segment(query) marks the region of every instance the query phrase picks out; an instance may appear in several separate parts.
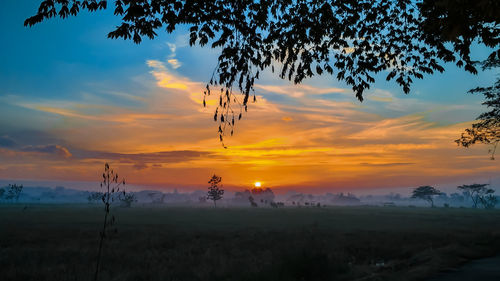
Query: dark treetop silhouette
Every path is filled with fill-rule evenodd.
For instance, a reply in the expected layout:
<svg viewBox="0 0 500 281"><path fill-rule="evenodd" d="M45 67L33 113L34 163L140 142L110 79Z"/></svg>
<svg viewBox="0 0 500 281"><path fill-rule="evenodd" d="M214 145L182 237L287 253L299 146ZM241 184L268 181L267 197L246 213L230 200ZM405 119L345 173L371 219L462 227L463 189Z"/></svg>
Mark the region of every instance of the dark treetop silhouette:
<svg viewBox="0 0 500 281"><path fill-rule="evenodd" d="M216 201L217 201L223 198L224 190L220 184L222 180L222 178L214 174L209 181L210 186L208 187L207 198L208 200L212 200L214 203L214 207L216 207Z"/></svg>
<svg viewBox="0 0 500 281"><path fill-rule="evenodd" d="M431 207L435 207L434 206L433 196L442 194L442 192L435 188L431 186L421 186L417 188L416 188L412 191L412 195L411 198L421 199L427 201L431 204Z"/></svg>
<svg viewBox="0 0 500 281"><path fill-rule="evenodd" d="M442 62L453 62L473 74L477 71L470 57L471 43L476 42L495 49L500 45L499 33L500 1L482 0L473 1L463 0L347 0L331 1L309 0L290 1L268 0L216 0L212 1L172 0L116 0L114 4L114 14L122 19L122 23L108 34L109 38L131 39L136 43L140 43L143 37L156 38L158 30L163 29L170 33L180 24L188 26L190 31L190 44L204 46L210 42L212 48L221 48L218 63L204 93L210 96L213 87L220 88L218 105L213 119L219 123L219 136L221 141L229 128L232 135L235 121L247 107L254 83L261 71L270 67L274 73L274 65L280 65L279 76L299 83L305 78L326 72L351 86L359 100L363 101L363 92L375 81L374 74L386 70L386 80L394 79L407 94L414 78L422 79L424 74L443 71ZM36 15L25 20L25 26L31 26L49 18L76 15L83 9L93 12L107 8L108 2L103 0L42 0ZM241 92L244 96L240 98L234 92Z"/></svg>

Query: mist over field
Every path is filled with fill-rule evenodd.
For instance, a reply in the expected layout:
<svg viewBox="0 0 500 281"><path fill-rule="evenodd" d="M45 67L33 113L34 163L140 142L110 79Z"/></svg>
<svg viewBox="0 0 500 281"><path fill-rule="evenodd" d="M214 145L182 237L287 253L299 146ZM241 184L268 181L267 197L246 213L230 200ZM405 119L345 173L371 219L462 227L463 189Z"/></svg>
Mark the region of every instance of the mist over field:
<svg viewBox="0 0 500 281"><path fill-rule="evenodd" d="M339 206L382 206L429 207L428 203L418 198L411 198L411 190L395 189L401 193L395 192L381 193L386 190L376 192L374 196L370 191L357 191L358 195L348 192L330 192L322 194L312 194L293 191L277 194L271 189L258 194L255 189L250 188L240 191L226 191L224 196L217 205L221 207L251 207L248 197L253 196L259 207L270 208L274 207L271 203L279 202L288 207L316 207ZM65 204L70 203L85 204L101 204L99 198L89 198L92 194L99 191L66 188L62 186L49 187L37 186L24 186L23 191L15 203L23 204L37 203L48 204ZM130 187L128 193L133 194L137 200L132 204L139 206L157 206L210 207L213 203L206 199L206 190L196 190L189 192L178 191L175 187L172 192L164 192L157 190L149 190L145 189L138 191ZM473 204L472 199L456 188L449 193L441 194L434 199L436 206L459 207L470 208ZM495 194L496 198L500 199L500 195ZM118 199L115 204L120 205ZM9 204L8 200L2 201Z"/></svg>

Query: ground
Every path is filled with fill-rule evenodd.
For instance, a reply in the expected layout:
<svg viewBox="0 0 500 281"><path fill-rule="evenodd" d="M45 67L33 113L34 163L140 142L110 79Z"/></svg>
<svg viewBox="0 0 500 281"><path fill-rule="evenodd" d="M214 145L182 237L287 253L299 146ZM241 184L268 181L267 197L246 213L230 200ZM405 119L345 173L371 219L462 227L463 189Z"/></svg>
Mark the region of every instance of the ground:
<svg viewBox="0 0 500 281"><path fill-rule="evenodd" d="M468 260L497 255L500 251L500 210L485 210L454 208L354 207L298 208L264 209L258 208L193 208L140 206L129 208L114 208L117 233L110 233L106 239L99 280L312 280L425 280L440 271L456 267ZM100 205L50 205L0 204L0 280L92 280L95 267L100 227L102 227L103 209Z"/></svg>

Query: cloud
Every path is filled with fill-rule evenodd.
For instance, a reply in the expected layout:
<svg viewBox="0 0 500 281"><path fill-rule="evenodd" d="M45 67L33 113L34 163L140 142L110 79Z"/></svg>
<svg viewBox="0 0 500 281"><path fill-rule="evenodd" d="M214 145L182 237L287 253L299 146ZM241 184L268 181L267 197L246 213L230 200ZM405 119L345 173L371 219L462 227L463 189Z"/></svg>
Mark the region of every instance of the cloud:
<svg viewBox="0 0 500 281"><path fill-rule="evenodd" d="M66 158L68 158L72 156L68 149L62 146L58 145L50 144L52 145L37 145L35 146L31 145L21 148L21 151L28 152L34 152L48 154L60 156Z"/></svg>
<svg viewBox="0 0 500 281"><path fill-rule="evenodd" d="M379 167L385 167L402 166L413 165L416 163L407 162L409 163L399 163L395 162L397 163L361 163L359 164L364 166Z"/></svg>
<svg viewBox="0 0 500 281"><path fill-rule="evenodd" d="M12 147L16 145L16 142L11 138L7 135L3 135L5 136L0 136L0 147Z"/></svg>
<svg viewBox="0 0 500 281"><path fill-rule="evenodd" d="M135 163L133 166L134 168L138 170L142 170L148 168L148 167L149 166L144 163Z"/></svg>
<svg viewBox="0 0 500 281"><path fill-rule="evenodd" d="M170 50L171 51L171 55L169 56L175 56L177 47L176 44L167 42L168 43L166 43Z"/></svg>
<svg viewBox="0 0 500 281"><path fill-rule="evenodd" d="M134 101L142 102L146 102L146 100L145 98L140 96L134 95L127 93L115 91L107 91L102 93L122 98L127 99Z"/></svg>
<svg viewBox="0 0 500 281"><path fill-rule="evenodd" d="M154 69L150 73L156 78L158 86L164 88L187 90L191 83L188 79L180 79L174 75L170 73L162 62L155 60L148 60L147 65Z"/></svg>
<svg viewBox="0 0 500 281"><path fill-rule="evenodd" d="M416 131L421 132L433 125L433 124L425 121L423 116L414 114L416 115L410 115L394 118L385 118L377 122L374 122L365 128L361 128L358 132L351 135L347 138L362 140L378 140L382 139L387 140L393 139L393 142L400 142L402 136L415 139L422 135L420 132L417 136Z"/></svg>
<svg viewBox="0 0 500 281"><path fill-rule="evenodd" d="M217 124L211 120L218 96L214 93L207 101L207 108L202 107L204 83L176 73L172 64L168 61L148 60L149 74L134 78L144 87L137 104L117 104L106 98L89 96L82 101L35 100L9 99L7 103L13 103L48 114L46 131L59 139L46 139L31 142L8 131L1 132L13 137L20 145L60 143L68 146L71 151L41 145L24 147L21 151L0 148L0 153L9 157L0 176L15 176L14 171L20 167L28 167L32 177L63 177L70 174L88 179L94 177L97 167L108 160L131 182L143 184L153 183L203 185L210 174L220 173L228 185L250 185L256 180L262 180L272 186L300 186L305 189L314 186L333 186L345 188L364 186L418 184L443 177L481 175L494 170L487 157L487 151L481 147L465 150L456 147L453 141L465 124L440 124L432 119L446 115L450 120L464 109L458 106L443 107L436 103L396 97L389 91L374 89L364 103L357 103L350 90L327 86L279 84L283 81L255 86L258 91L257 102L249 104L248 113L237 123L234 136L225 138L228 149L223 149L217 139ZM134 96L117 91L106 95L135 101ZM50 153L61 155L73 155L70 161L46 157ZM178 46L174 44L168 47L175 53Z"/></svg>
<svg viewBox="0 0 500 281"><path fill-rule="evenodd" d="M383 102L391 102L393 101L393 97L374 96L370 96L367 98L374 101Z"/></svg>
<svg viewBox="0 0 500 281"><path fill-rule="evenodd" d="M110 122L125 123L129 123L141 120L163 120L177 117L171 114L151 113L142 113L128 112L122 108L109 106L100 110L92 105L85 105L77 103L68 103L59 107L45 105L45 102L35 104L31 103L21 103L18 105L39 111L72 118L85 120ZM47 102L48 105L51 102Z"/></svg>
<svg viewBox="0 0 500 281"><path fill-rule="evenodd" d="M147 153L117 153L111 152L89 151L80 151L74 155L81 159L92 159L113 160L118 161L121 163L134 163L134 167L140 169L148 168L147 164L156 164L161 166L161 164L170 164L174 163L187 162L205 157L214 156L213 153L205 151L185 150L180 150L178 151L166 151Z"/></svg>
<svg viewBox="0 0 500 281"><path fill-rule="evenodd" d="M167 42L167 46L169 47L171 53L168 57L168 59L167 61L174 70L182 66L182 65L178 59L176 57L177 44Z"/></svg>
<svg viewBox="0 0 500 281"><path fill-rule="evenodd" d="M171 66L174 69L176 69L182 66L182 64L176 59L168 59L167 61Z"/></svg>
<svg viewBox="0 0 500 281"><path fill-rule="evenodd" d="M271 93L280 94L290 96L296 98L300 98L309 95L322 95L336 93L345 93L349 92L347 89L331 87L323 88L312 86L306 84L290 85L279 85L281 86L273 85L268 85L256 84L255 88Z"/></svg>

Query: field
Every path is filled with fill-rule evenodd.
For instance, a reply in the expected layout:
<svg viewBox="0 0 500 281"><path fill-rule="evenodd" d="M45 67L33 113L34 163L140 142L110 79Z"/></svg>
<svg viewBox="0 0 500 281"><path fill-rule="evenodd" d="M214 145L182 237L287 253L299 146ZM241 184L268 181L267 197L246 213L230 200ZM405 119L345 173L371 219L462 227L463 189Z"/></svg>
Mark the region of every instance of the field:
<svg viewBox="0 0 500 281"><path fill-rule="evenodd" d="M339 280L424 280L438 271L457 266L468 260L500 254L500 210L485 210L441 208L367 207L295 208L269 209L231 208L233 209L147 207L115 208L117 233L109 236L105 242L102 265L99 280ZM102 207L82 205L4 205L0 206L0 280L92 280L103 213Z"/></svg>

